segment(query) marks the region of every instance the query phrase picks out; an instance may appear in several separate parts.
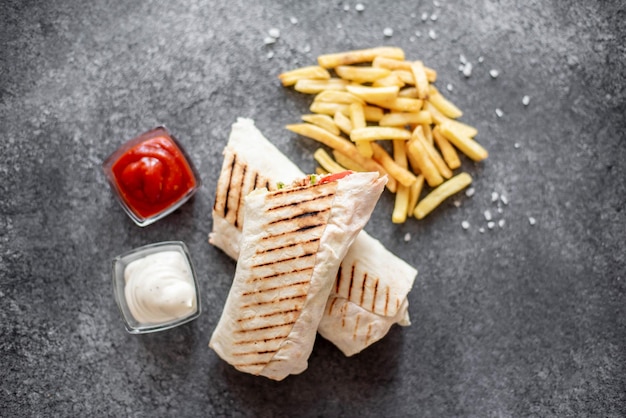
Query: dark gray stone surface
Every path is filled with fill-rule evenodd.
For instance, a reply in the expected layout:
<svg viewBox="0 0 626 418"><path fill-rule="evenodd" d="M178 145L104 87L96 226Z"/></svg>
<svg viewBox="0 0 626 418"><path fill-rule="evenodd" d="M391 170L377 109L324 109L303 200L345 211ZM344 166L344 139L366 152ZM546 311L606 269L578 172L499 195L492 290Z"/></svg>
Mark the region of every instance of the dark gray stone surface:
<svg viewBox="0 0 626 418"><path fill-rule="evenodd" d="M626 414L626 214L626 122L626 8L622 1L438 1L363 2L365 10L357 13L354 2L304 3L287 1L45 2L4 0L0 10L0 416L615 416ZM366 230L421 270L410 298L411 328L394 328L386 338L358 356L346 358L328 342L318 338L308 371L279 383L239 373L219 359L206 345L220 315L234 271L234 263L206 242L212 223L210 213L223 147L236 116L254 117L260 130L307 172L315 168L310 155L317 145L289 133L282 127L306 112L310 98L280 87L275 76L281 71L314 63L317 54L385 44L403 47L410 59L420 59L439 72L438 87L465 111L463 120L479 128L478 140L491 152L486 163L463 163L474 178L475 196L452 199L423 221L391 225L392 196L385 194ZM161 334L134 336L126 333L114 302L109 274L111 257L143 244L173 239L187 242L200 275L204 313L195 322ZM205 183L195 198L176 213L145 229L137 228L114 201L99 167L104 158L125 140L160 123L168 125L192 155ZM486 208L506 224L480 234ZM507 195L510 203L499 214L491 199L492 191ZM475 65L467 79L458 70L460 53ZM272 26L282 31L275 45L265 46L263 40ZM490 68L500 71L496 80L488 76ZM384 27L393 28L393 37L383 36ZM467 232L460 227L464 219L472 224Z"/></svg>

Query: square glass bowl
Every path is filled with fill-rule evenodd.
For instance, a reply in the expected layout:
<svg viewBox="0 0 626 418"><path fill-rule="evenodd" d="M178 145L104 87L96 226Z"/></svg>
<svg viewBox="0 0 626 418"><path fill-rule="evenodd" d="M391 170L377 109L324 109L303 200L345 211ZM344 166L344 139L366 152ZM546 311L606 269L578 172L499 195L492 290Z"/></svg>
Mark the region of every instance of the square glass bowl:
<svg viewBox="0 0 626 418"><path fill-rule="evenodd" d="M116 257L112 261L112 276L114 296L123 318L127 331L132 334L139 334L148 333L165 330L172 328L196 319L201 314L201 301L198 283L196 273L187 247L182 241L167 241L147 245L129 251ZM184 316L168 320L162 320L155 322L143 322L136 319L132 312L127 299L126 292L126 281L124 273L129 264L145 257L164 252L176 252L180 254L185 262L184 268L193 282L193 287L195 291L195 311L191 312ZM170 269L167 267L162 267L162 272ZM154 266L154 262L150 265Z"/></svg>
<svg viewBox="0 0 626 418"><path fill-rule="evenodd" d="M142 227L153 223L176 210L194 195L201 185L198 173L184 149L164 126L159 126L124 143L105 160L102 167L113 192L124 210L135 223Z"/></svg>

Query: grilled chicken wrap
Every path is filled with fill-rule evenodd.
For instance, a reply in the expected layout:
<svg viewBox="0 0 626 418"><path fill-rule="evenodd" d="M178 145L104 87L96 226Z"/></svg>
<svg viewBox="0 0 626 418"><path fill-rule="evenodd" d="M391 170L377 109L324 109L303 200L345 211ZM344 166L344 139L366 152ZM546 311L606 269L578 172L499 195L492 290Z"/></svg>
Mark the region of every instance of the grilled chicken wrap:
<svg viewBox="0 0 626 418"><path fill-rule="evenodd" d="M318 179L313 176L291 186L277 190L257 189L245 197L243 208L245 222L242 229L239 258L233 283L221 317L209 345L226 361L241 371L278 380L304 371L315 340L316 333L341 262L357 235L367 222L387 181L386 177L379 178L378 173L355 173L347 172L342 175L329 175Z"/></svg>
<svg viewBox="0 0 626 418"><path fill-rule="evenodd" d="M386 249L380 242L368 235L365 231L361 231L343 261L335 285L332 290L318 330L322 336L332 342L347 356L357 353L383 337L394 323L410 325L407 296L418 273L414 268ZM239 118L233 126L229 140L224 152L224 161L218 182L213 212L213 230L209 237L209 242L221 249L233 259L239 259L239 245L243 223L243 197L256 188L262 187L276 191L276 181L290 182L305 175L290 160L265 138L250 119Z"/></svg>

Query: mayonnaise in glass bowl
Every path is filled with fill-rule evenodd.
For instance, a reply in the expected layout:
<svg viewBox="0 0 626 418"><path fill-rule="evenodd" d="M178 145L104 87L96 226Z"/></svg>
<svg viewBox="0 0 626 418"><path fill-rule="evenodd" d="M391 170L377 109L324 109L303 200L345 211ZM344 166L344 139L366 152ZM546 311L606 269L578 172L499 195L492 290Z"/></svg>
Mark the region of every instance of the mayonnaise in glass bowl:
<svg viewBox="0 0 626 418"><path fill-rule="evenodd" d="M169 329L197 318L201 312L199 290L195 271L186 245L180 241L167 241L139 247L114 258L112 265L112 275L115 299L120 310L128 332L134 334L154 332Z"/></svg>

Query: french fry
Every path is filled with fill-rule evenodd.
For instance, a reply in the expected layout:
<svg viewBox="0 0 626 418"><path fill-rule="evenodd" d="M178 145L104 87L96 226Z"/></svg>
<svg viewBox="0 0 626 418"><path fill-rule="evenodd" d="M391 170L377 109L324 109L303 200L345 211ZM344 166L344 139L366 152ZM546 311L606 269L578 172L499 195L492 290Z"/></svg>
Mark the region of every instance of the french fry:
<svg viewBox="0 0 626 418"><path fill-rule="evenodd" d="M347 114L349 111L349 105L341 103L333 103L319 102L320 101L312 103L309 109L312 113L325 114L330 116L334 116L337 111Z"/></svg>
<svg viewBox="0 0 626 418"><path fill-rule="evenodd" d="M401 89L398 94L398 97L404 97L413 98L417 99L419 95L417 88L413 87L408 87Z"/></svg>
<svg viewBox="0 0 626 418"><path fill-rule="evenodd" d="M372 87L377 87L396 86L400 88L404 86L405 84L397 75L392 72L391 74L387 76L377 80L372 83Z"/></svg>
<svg viewBox="0 0 626 418"><path fill-rule="evenodd" d="M413 135L413 140L418 140L422 143L423 147L427 154L430 160L436 168L443 178L448 179L452 176L452 172L434 146L430 143L428 141L423 133L423 128L424 127L420 126L414 130Z"/></svg>
<svg viewBox="0 0 626 418"><path fill-rule="evenodd" d="M352 124L350 118L340 111L336 111L333 118L336 125L343 133L349 136L352 129Z"/></svg>
<svg viewBox="0 0 626 418"><path fill-rule="evenodd" d="M411 70L411 62L379 56L374 59L372 63L372 67L385 68L392 70L404 70L410 72ZM430 83L435 83L437 76L437 74L435 70L424 66L424 70Z"/></svg>
<svg viewBox="0 0 626 418"><path fill-rule="evenodd" d="M361 128L353 129L350 135L350 139L355 142L360 141L390 140L397 139L407 140L411 138L411 133L404 129L392 127L380 127L370 126Z"/></svg>
<svg viewBox="0 0 626 418"><path fill-rule="evenodd" d="M393 158L396 163L397 164L405 169L408 168L408 163L405 145L405 141L401 140L393 140Z"/></svg>
<svg viewBox="0 0 626 418"><path fill-rule="evenodd" d="M294 89L299 92L307 94L316 94L322 91L327 90L346 90L346 87L349 83L349 81L337 78L331 78L327 80L309 79L301 79L296 82L294 86Z"/></svg>
<svg viewBox="0 0 626 418"><path fill-rule="evenodd" d="M410 187L405 186L401 184L398 187L395 198L394 208L392 214L392 223L398 224L406 221L408 213L410 190L409 192Z"/></svg>
<svg viewBox="0 0 626 418"><path fill-rule="evenodd" d="M370 67L344 66L339 66L334 69L337 75L343 79L348 80L356 81L360 83L369 82L373 82L381 78L388 76L391 72L387 69L383 69Z"/></svg>
<svg viewBox="0 0 626 418"><path fill-rule="evenodd" d="M302 116L302 120L313 124L323 128L332 133L336 135L340 135L340 131L334 121L330 116L323 114L308 114Z"/></svg>
<svg viewBox="0 0 626 418"><path fill-rule="evenodd" d="M384 115L384 113L382 109L378 107L374 106L369 106L365 105L364 110L366 121L371 122L379 122L382 118Z"/></svg>
<svg viewBox="0 0 626 418"><path fill-rule="evenodd" d="M331 156L322 148L318 148L314 153L314 158L320 165L324 169L330 173L337 173L341 172L346 171L346 168L342 166L333 160Z"/></svg>
<svg viewBox="0 0 626 418"><path fill-rule="evenodd" d="M399 91L399 86L391 86L373 87L357 85L349 85L345 87L347 91L367 102L378 102L392 100L396 99Z"/></svg>
<svg viewBox="0 0 626 418"><path fill-rule="evenodd" d="M439 130L439 126L436 126L432 131L433 136L434 140L442 155L444 160L450 169L453 170L459 168L461 164L460 160L456 151L447 139L441 134Z"/></svg>
<svg viewBox="0 0 626 418"><path fill-rule="evenodd" d="M415 175L406 169L397 164L389 154L377 143L371 143L374 153L373 158L384 167L387 172L401 184L405 186L409 186L417 180Z"/></svg>
<svg viewBox="0 0 626 418"><path fill-rule="evenodd" d="M430 124L420 124L422 128L424 137L427 141L428 144L432 145L434 144L434 140L432 134L432 130L430 126Z"/></svg>
<svg viewBox="0 0 626 418"><path fill-rule="evenodd" d="M421 110L423 104L423 100L410 98L398 97L392 100L380 101L369 101L373 104L393 111L406 112L417 112Z"/></svg>
<svg viewBox="0 0 626 418"><path fill-rule="evenodd" d="M409 216L413 216L414 212L416 206L423 188L424 182L424 176L421 174L419 174L415 183L409 187L409 199L407 211Z"/></svg>
<svg viewBox="0 0 626 418"><path fill-rule="evenodd" d="M363 172L367 171L365 168L353 160L349 157L336 150L332 150L333 156L335 160L340 165L345 167L350 170L358 172Z"/></svg>
<svg viewBox="0 0 626 418"><path fill-rule="evenodd" d="M392 112L385 114L379 122L379 126L405 126L411 124L430 124L432 120L430 113L426 111L421 111L412 113L404 112Z"/></svg>
<svg viewBox="0 0 626 418"><path fill-rule="evenodd" d="M330 77L330 73L326 69L319 66L308 66L293 70L282 73L278 76L283 86L291 86L295 84L298 80L305 79L317 79L328 80Z"/></svg>
<svg viewBox="0 0 626 418"><path fill-rule="evenodd" d="M424 145L421 140L416 138L408 142L407 149L409 155L413 157L412 164L416 164L420 171L424 176L426 181L430 187L435 187L439 185L443 182L443 178L429 157ZM416 130L421 128L419 126Z"/></svg>
<svg viewBox="0 0 626 418"><path fill-rule="evenodd" d="M391 47L376 47L367 49L355 50L331 54L327 54L318 56L318 63L321 67L328 68L334 68L341 65L355 64L373 61L376 57L384 57L401 60L405 57L404 52L401 48Z"/></svg>
<svg viewBox="0 0 626 418"><path fill-rule="evenodd" d="M320 102L337 103L347 104L356 103L360 103L364 105L365 101L361 98L347 91L331 90L325 90L315 95L314 101Z"/></svg>
<svg viewBox="0 0 626 418"><path fill-rule="evenodd" d="M471 176L466 173L460 173L443 183L432 191L418 203L414 211L414 216L418 219L422 219L431 212L447 198L462 190L471 184L472 180Z"/></svg>
<svg viewBox="0 0 626 418"><path fill-rule="evenodd" d="M456 106L442 95L432 84L429 88L429 92L428 101L440 111L444 115L452 119L456 119L462 116L462 111Z"/></svg>
<svg viewBox="0 0 626 418"><path fill-rule="evenodd" d="M409 70L395 70L391 73L396 75L405 85L414 86L415 86L415 79L413 73Z"/></svg>
<svg viewBox="0 0 626 418"><path fill-rule="evenodd" d="M439 124L440 133L445 137L457 148L471 159L475 161L480 161L488 157L488 152L477 142L468 136L465 136L462 131L450 122L447 121L440 125Z"/></svg>
<svg viewBox="0 0 626 418"><path fill-rule="evenodd" d="M445 122L449 122L453 126L455 126L458 131L464 135L472 138L477 135L478 132L476 128L453 119L451 119L442 114L438 109L427 100L424 103L424 109L430 112L434 123L440 125Z"/></svg>
<svg viewBox="0 0 626 418"><path fill-rule="evenodd" d="M352 128L352 132L356 129L358 129L366 127L366 122L365 117L364 110L362 105L358 103L354 103L350 105L349 111ZM356 147L360 154L364 156L369 158L373 156L373 151L371 145L367 142L362 141L356 143Z"/></svg>
<svg viewBox="0 0 626 418"><path fill-rule="evenodd" d="M411 65L411 71L413 74L415 81L415 85L418 91L419 96L418 97L422 99L426 99L428 95L428 91L429 85L427 76L422 61L414 61Z"/></svg>

